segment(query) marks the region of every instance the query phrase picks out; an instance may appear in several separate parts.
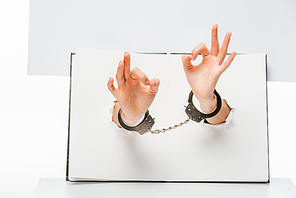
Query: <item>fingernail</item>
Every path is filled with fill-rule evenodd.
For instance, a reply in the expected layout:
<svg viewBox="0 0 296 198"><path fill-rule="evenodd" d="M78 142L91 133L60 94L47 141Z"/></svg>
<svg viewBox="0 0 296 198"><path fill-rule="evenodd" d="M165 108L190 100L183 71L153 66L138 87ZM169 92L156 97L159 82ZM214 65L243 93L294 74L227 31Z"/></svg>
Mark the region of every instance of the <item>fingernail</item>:
<svg viewBox="0 0 296 198"><path fill-rule="evenodd" d="M151 83L155 86L156 86L156 82L155 81L151 81Z"/></svg>
<svg viewBox="0 0 296 198"><path fill-rule="evenodd" d="M191 59L193 62L194 58L193 55L191 55Z"/></svg>

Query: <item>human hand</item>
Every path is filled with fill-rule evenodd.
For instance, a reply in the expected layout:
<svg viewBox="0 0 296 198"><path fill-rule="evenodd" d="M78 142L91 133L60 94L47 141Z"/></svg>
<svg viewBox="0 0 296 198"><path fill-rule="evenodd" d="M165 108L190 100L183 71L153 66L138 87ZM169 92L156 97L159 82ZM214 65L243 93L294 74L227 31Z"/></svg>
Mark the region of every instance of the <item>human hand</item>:
<svg viewBox="0 0 296 198"><path fill-rule="evenodd" d="M229 67L235 56L237 52L232 52L230 56L224 61L226 56L228 47L230 40L231 34L230 32L226 33L223 43L219 51L219 44L218 40L217 31L218 26L214 25L212 28L211 47L211 51L207 48L205 44L200 44L192 50L191 57L187 56L182 56L183 66L187 80L192 89L195 96L199 102L202 110L205 113L209 113L213 111L216 107L217 103L215 97L213 93L220 75ZM195 60L199 53L202 55L202 62L197 65L192 65L191 61Z"/></svg>
<svg viewBox="0 0 296 198"><path fill-rule="evenodd" d="M109 90L117 100L120 107L116 108L117 110L121 107L122 112L121 116L124 122L128 125L132 125L136 123L146 112L152 103L156 95L160 83L159 79L155 78L149 80L147 76L140 69L136 67L130 72L130 53L125 52L124 56L124 60L119 62L119 65L117 71L116 78L118 86L118 90L113 84L114 80L111 76L107 84ZM117 114L115 115L117 119ZM118 111L115 112L118 113Z"/></svg>

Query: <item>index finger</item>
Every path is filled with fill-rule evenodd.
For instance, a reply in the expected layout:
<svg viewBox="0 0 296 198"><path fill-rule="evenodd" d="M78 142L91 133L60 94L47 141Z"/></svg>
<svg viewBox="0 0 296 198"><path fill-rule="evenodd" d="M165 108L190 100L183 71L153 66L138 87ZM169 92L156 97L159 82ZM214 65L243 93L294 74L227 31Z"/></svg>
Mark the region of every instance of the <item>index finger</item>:
<svg viewBox="0 0 296 198"><path fill-rule="evenodd" d="M135 79L139 79L143 84L147 86L148 84L149 86L149 80L145 73L138 68L136 67L132 70L131 74L131 78L137 80Z"/></svg>
<svg viewBox="0 0 296 198"><path fill-rule="evenodd" d="M209 55L210 53L208 49L204 43L202 43L200 44L193 49L191 53L191 59L194 60L195 60L199 53L204 57L205 56Z"/></svg>

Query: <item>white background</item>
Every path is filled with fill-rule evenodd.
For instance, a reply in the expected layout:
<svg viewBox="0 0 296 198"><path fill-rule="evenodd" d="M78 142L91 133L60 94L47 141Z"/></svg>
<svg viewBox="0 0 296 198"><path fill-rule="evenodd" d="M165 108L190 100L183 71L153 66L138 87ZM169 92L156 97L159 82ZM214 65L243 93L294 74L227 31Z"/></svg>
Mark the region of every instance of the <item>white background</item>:
<svg viewBox="0 0 296 198"><path fill-rule="evenodd" d="M243 53L268 53L268 80L275 81L296 82L296 70L294 58L296 39L296 28L294 27L296 15L296 0L290 0L181 0L89 0L31 0L30 15L29 54L28 58L29 68L28 73L42 75L69 75L69 63L68 54L78 46L83 47L105 49L115 51L144 52L189 52L197 44L203 42L208 45L210 41L210 32L212 24L219 23L219 38L222 39L228 30L233 33L229 48L230 52L234 50Z"/></svg>
<svg viewBox="0 0 296 198"><path fill-rule="evenodd" d="M0 197L31 197L37 185L39 178L48 178L65 177L66 163L66 158L68 99L69 77L59 77L27 76L27 59L29 4L28 0L2 1L0 3L0 50L0 154ZM295 185L296 181L296 161L295 157L296 153L296 126L295 128L296 118L295 114L296 108L295 102L296 94L296 83L272 82L267 83L269 87L270 137L270 152L271 174L271 178L284 177L292 178Z"/></svg>

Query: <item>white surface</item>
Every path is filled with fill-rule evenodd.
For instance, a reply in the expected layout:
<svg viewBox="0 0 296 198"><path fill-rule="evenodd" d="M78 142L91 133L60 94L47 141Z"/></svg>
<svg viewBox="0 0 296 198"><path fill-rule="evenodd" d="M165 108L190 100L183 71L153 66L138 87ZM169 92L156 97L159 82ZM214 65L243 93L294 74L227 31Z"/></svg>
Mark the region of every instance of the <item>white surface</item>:
<svg viewBox="0 0 296 198"><path fill-rule="evenodd" d="M67 182L63 179L40 179L39 183L35 192L33 198L43 198L47 197L64 198L75 198L86 197L90 198L97 197L116 198L114 197L143 198L145 197L150 198L174 198L187 197L185 198L193 197L222 198L236 197L243 198L296 198L296 188L293 184L290 179L271 179L271 183L267 184L250 184L246 183L242 184L238 184L196 183L103 183L71 183Z"/></svg>
<svg viewBox="0 0 296 198"><path fill-rule="evenodd" d="M29 7L29 0L15 0L13 1L0 1L0 22L1 26L0 49L0 154L0 173L1 177L0 184L0 197L10 198L14 197L31 198L35 190L40 178L65 178L66 162L67 122L68 102L68 95L69 77L38 77L26 76L27 72L27 62ZM268 82L269 92L270 148L271 178L278 178L289 177L296 185L296 157L295 159L296 149L295 117L296 107L294 101L296 97L296 83L290 83ZM47 90L43 89L47 86Z"/></svg>
<svg viewBox="0 0 296 198"><path fill-rule="evenodd" d="M296 185L296 143L295 145L296 137L296 106L295 102L296 94L296 83L273 82L269 82L268 87L269 119L270 137L269 135L270 143L270 159L271 177L291 177Z"/></svg>
<svg viewBox="0 0 296 198"><path fill-rule="evenodd" d="M142 136L134 132L127 134L123 133L116 125L109 120L107 103L115 99L105 85L111 75L115 78L118 62L122 59L124 52L118 52L78 48L76 51L75 60L72 66L72 74L70 136L69 175L71 180L79 178L101 180L147 180L162 181L166 180L204 181L268 181L267 126L266 93L266 59L265 54L237 55L231 66L220 78L217 89L222 98L226 99L230 106L236 108L234 118L229 124L223 127L215 127L199 124L192 121L177 129L158 135L147 133ZM149 78L156 77L161 81L157 95L149 109L150 114L155 118L154 130L175 125L188 118L183 108L187 103L188 95L191 89L187 82L182 66L181 55L151 55L131 54L131 69L136 66L146 73ZM200 55L195 62L198 63L202 60Z"/></svg>
<svg viewBox="0 0 296 198"><path fill-rule="evenodd" d="M31 0L30 9L29 66L28 74L69 75L69 55L77 46L118 51L141 52L189 52L200 43L210 44L211 27L215 24L219 24L219 36L221 43L226 32L230 30L233 34L229 48L229 52L234 50L243 53L268 53L268 80L277 81L296 81L296 70L294 56L296 41L296 29L295 25L296 11L296 1L292 0L222 0L185 0L181 1L173 0L122 0L62 0Z"/></svg>

